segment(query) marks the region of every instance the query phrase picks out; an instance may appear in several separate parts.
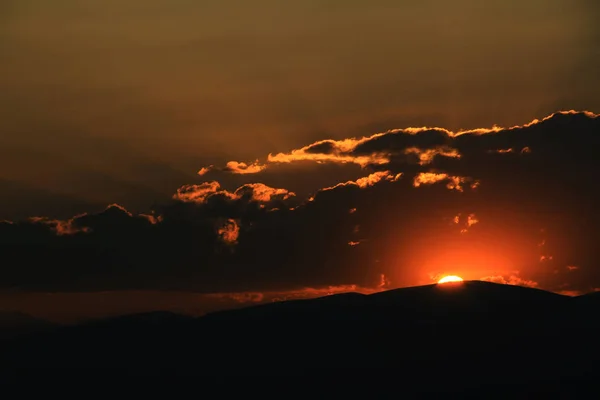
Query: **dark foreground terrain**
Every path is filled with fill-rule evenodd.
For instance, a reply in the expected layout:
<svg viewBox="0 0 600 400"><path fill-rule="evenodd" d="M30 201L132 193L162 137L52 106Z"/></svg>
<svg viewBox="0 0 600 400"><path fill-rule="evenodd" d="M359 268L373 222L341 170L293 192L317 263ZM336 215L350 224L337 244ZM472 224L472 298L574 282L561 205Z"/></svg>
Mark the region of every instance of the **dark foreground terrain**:
<svg viewBox="0 0 600 400"><path fill-rule="evenodd" d="M58 373L109 381L121 377L153 377L157 379L230 379L239 383L243 379L279 376L301 378L305 385L319 381L330 388L348 388L361 383L372 382L374 392L389 389L396 393L465 394L488 398L494 395L527 398L540 394L554 398L577 398L594 396L600 358L600 294L591 294L574 298L534 289L475 281L458 284L434 285L400 289L369 295L350 293L310 300L290 301L210 314L199 319L161 312L128 316L71 327L59 328L4 341L1 355L2 381L10 382L51 376Z"/></svg>

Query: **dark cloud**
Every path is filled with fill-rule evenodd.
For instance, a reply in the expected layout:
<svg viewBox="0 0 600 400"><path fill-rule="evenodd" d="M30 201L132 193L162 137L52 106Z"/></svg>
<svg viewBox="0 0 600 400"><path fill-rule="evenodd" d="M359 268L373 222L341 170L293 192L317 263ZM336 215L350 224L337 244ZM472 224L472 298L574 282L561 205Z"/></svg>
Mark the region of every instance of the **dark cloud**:
<svg viewBox="0 0 600 400"><path fill-rule="evenodd" d="M593 113L561 112L522 126L453 132L438 128L405 128L356 139L320 141L300 149L274 155L255 163L275 170L277 164L296 165L307 176L320 169L306 168L306 163L340 164L361 172L359 177L315 190L310 196L302 197L285 188L275 188L256 181L261 175L249 174L253 181L225 190L217 180L179 187L171 202L155 208L151 214L134 214L115 204L99 212L84 214L63 220L36 217L22 221L0 223L1 255L0 285L5 289L75 291L132 289L191 290L243 301L259 301L276 293L297 293L291 297L323 292L323 288L354 287L366 291L381 288L429 283L445 274L565 291L588 291L600 285L600 254L595 241L600 233L599 192L595 184L600 170L596 150L600 144L600 118Z"/></svg>
<svg viewBox="0 0 600 400"><path fill-rule="evenodd" d="M334 153L336 149L336 145L335 141L331 140L324 140L326 141L321 141L311 145L307 146L305 150L306 153L317 154L330 154Z"/></svg>
<svg viewBox="0 0 600 400"><path fill-rule="evenodd" d="M353 149L352 153L356 155L364 155L381 152L392 152L390 153L402 152L409 148L426 148L431 149L440 147L451 144L451 140L450 132L440 129L423 129L415 130L407 129L405 130L396 130L388 132L385 134L372 137L368 140L360 143Z"/></svg>

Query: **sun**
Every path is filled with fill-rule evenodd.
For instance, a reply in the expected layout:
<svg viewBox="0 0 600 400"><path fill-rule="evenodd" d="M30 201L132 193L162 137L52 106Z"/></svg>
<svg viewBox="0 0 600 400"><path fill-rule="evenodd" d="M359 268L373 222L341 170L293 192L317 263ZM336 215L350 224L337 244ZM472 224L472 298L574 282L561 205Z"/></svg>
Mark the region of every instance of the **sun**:
<svg viewBox="0 0 600 400"><path fill-rule="evenodd" d="M450 283L462 282L464 280L460 277L455 275L450 275L442 277L437 283L439 284Z"/></svg>

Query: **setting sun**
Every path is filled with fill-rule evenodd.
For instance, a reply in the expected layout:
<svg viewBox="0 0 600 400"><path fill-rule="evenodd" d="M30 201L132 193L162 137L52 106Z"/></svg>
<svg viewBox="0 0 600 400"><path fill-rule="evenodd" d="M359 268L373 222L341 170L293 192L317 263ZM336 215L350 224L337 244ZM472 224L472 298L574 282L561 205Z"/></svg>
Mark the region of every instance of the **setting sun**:
<svg viewBox="0 0 600 400"><path fill-rule="evenodd" d="M448 275L450 276L445 276L438 281L438 284L450 283L457 282L462 282L463 280L461 277L453 275Z"/></svg>

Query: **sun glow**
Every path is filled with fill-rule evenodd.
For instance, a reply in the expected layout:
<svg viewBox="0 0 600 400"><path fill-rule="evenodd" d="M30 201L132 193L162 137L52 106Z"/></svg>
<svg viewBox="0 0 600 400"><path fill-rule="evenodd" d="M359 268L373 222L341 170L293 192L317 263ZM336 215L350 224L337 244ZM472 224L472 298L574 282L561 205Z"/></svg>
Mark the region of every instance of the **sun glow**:
<svg viewBox="0 0 600 400"><path fill-rule="evenodd" d="M438 282L438 284L451 283L462 282L463 280L461 277L453 275L449 275L441 278Z"/></svg>

